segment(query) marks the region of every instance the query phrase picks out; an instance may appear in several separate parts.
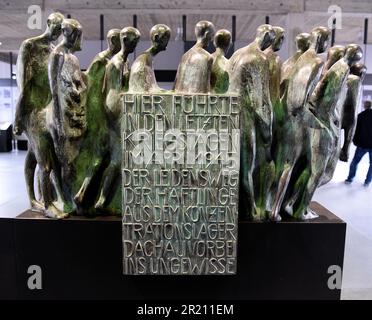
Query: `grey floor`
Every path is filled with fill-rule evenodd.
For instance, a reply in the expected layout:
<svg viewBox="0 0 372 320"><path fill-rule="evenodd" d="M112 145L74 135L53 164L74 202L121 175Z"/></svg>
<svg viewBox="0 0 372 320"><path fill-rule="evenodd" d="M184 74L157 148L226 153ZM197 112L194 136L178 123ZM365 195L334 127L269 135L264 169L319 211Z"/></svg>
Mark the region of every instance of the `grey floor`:
<svg viewBox="0 0 372 320"><path fill-rule="evenodd" d="M343 183L348 171L348 164L339 162L333 180L325 186L319 188L314 198L316 200L347 222L347 229L346 244L343 276L342 299L372 299L372 186L368 188L363 187L364 176L368 168L368 160L366 156L360 164L357 176L352 185L346 185ZM23 166L25 155L25 151L14 151L10 153L0 153L0 217L13 217L28 208L28 204L23 175Z"/></svg>

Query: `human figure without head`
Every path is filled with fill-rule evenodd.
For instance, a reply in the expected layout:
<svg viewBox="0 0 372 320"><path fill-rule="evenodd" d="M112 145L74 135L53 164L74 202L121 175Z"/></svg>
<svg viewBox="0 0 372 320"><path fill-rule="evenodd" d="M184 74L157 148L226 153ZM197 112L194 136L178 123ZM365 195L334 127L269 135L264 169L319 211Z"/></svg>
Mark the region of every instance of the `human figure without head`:
<svg viewBox="0 0 372 320"><path fill-rule="evenodd" d="M366 74L367 70L366 66L361 63L357 63L352 65L350 69L350 75L348 76L346 85L347 89L346 97L344 103L342 107L342 116L341 127L344 131L344 142L341 150L339 159L342 161L347 162L349 158L349 151L351 142L354 136L357 120L357 116L360 109L360 105L362 98L362 84Z"/></svg>
<svg viewBox="0 0 372 320"><path fill-rule="evenodd" d="M208 93L210 90L210 83L213 60L212 55L205 50L213 39L214 35L214 25L208 21L199 21L195 27L195 33L197 41L195 45L184 54L179 65L176 77L174 88L176 92L185 93Z"/></svg>
<svg viewBox="0 0 372 320"><path fill-rule="evenodd" d="M243 217L261 220L266 218L266 206L265 199L273 179L274 173L274 165L271 158L272 126L273 115L269 89L269 66L266 54L262 51L269 47L273 42L275 38L275 33L271 25L266 24L258 27L255 40L247 46L236 51L229 60L229 71L230 79L229 92L241 94L242 98L242 123L241 146L241 161L240 180L241 184L240 191L240 211Z"/></svg>
<svg viewBox="0 0 372 320"><path fill-rule="evenodd" d="M318 55L326 50L330 32L327 28L319 27L312 30L310 39L311 43L309 49L300 56L290 72L290 74L285 86L281 102L285 115L281 130L281 136L282 143L279 143L275 151L275 160L276 172L275 185L277 186L275 196L271 197L272 204L271 219L277 221L281 219L280 214L285 197L290 198L292 194L296 189L296 183L299 179L299 175L307 169L307 164L302 168L296 169L294 174L294 168L299 166L302 162L302 159L310 165L312 152L309 147L309 143L304 142L307 135L307 126L318 128L323 128L323 126L310 110L307 104L308 100L320 78L324 64ZM290 210L288 214L294 214ZM305 218L301 216L297 218Z"/></svg>
<svg viewBox="0 0 372 320"><path fill-rule="evenodd" d="M115 186L116 178L120 176L121 154L121 119L122 115L121 100L122 93L128 91L128 85L130 69L127 59L130 53L133 53L140 39L140 33L135 27L125 27L120 33L121 50L110 60L106 67L105 79L103 89L105 100L104 104L109 125L109 137L110 163L103 173L104 180L99 198L94 207L99 210L104 210L109 201L109 195L114 193L113 188Z"/></svg>
<svg viewBox="0 0 372 320"><path fill-rule="evenodd" d="M231 45L231 34L228 30L222 29L216 32L214 39L214 45L216 49L212 55L213 61L211 72L211 91L215 93L226 93L228 89L229 85L228 60L225 56Z"/></svg>
<svg viewBox="0 0 372 320"><path fill-rule="evenodd" d="M82 169L76 175L84 175L82 184L74 198L75 204L79 207L85 205L86 200L88 200L95 195L87 194L91 182L101 167L102 163L108 152L108 126L104 109L105 97L102 91L104 80L106 65L115 54L119 52L121 48L120 39L120 29L110 29L107 34L107 49L97 54L86 71L88 92L87 95L87 132L84 139L81 152L77 158L77 166ZM88 211L91 209L85 207L83 211Z"/></svg>
<svg viewBox="0 0 372 320"><path fill-rule="evenodd" d="M74 53L81 50L82 32L82 28L79 22L73 19L65 19L62 24L63 39L56 47L53 51L50 57L48 70L50 87L52 92L52 102L48 108L47 117L48 128L52 136L56 152L61 168L64 189L62 191L65 199L68 203L68 205L72 205L73 197L71 188L75 174L73 163L80 151L80 147L87 127L86 114L86 101L87 95L86 76L81 71L79 62Z"/></svg>
<svg viewBox="0 0 372 320"><path fill-rule="evenodd" d="M25 40L20 47L17 63L17 84L20 93L16 108L14 131L16 135L20 135L24 131L28 139L28 150L25 161L25 174L27 190L32 209L44 211L48 217L64 218L64 214L55 207L52 202L52 187L50 178L52 169L52 164L55 163L55 156L53 142L49 133L46 127L46 120L45 116L46 108L52 98L48 80L48 59L54 47L53 42L57 40L62 31L61 26L64 18L62 14L56 12L49 15L47 22L47 27L44 33L39 36ZM39 184L41 193L42 201L37 201L35 196L34 187L34 181L36 165L39 165Z"/></svg>
<svg viewBox="0 0 372 320"><path fill-rule="evenodd" d="M153 60L156 55L160 52L166 50L171 34L171 31L169 27L163 24L158 24L153 26L150 32L150 37L152 44L152 46L144 52L139 55L133 63L131 69L129 79L129 92L134 93L147 92L145 93L154 92L161 90L158 86L153 68Z"/></svg>

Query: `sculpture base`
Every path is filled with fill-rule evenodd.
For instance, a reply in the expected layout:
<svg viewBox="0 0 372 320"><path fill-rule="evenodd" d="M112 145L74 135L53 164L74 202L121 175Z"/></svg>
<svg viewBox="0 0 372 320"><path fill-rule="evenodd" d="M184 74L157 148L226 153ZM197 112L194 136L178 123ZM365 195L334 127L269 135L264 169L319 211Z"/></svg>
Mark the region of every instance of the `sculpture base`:
<svg viewBox="0 0 372 320"><path fill-rule="evenodd" d="M341 290L328 288L328 279L331 275L327 273L329 266L334 265L343 266L346 225L343 221L317 203L312 203L312 209L319 214L319 218L304 222L261 223L253 222L239 222L238 265L237 276L146 276L126 276L122 274L121 220L113 217L103 217L92 219L75 217L67 220L52 220L44 218L37 213L28 211L13 219L7 218L0 218L0 299L173 299L339 299ZM27 283L30 276L27 272L30 265L39 265L42 271L42 290L29 290Z"/></svg>

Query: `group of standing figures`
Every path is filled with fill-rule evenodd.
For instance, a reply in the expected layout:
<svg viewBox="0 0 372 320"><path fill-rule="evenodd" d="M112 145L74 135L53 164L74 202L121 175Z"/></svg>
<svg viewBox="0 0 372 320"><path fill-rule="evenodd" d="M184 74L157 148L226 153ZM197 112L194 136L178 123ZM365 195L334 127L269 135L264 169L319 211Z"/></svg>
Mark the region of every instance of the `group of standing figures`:
<svg viewBox="0 0 372 320"><path fill-rule="evenodd" d="M284 217L303 219L314 216L308 206L316 188L331 180L338 158L347 162L349 147L353 134L363 78L366 72L365 66L357 62L363 57L359 45L337 46L330 48L325 63L319 55L326 51L330 33L326 27L316 27L310 34L302 33L296 37L297 52L283 64L276 52L281 48L285 34L284 29L266 24L259 27L252 43L234 52L229 60L225 56L231 44L231 33L227 30L215 31L212 22L201 21L195 26L196 44L184 54L179 65L173 92L182 94L203 93L226 94L239 94L241 98L241 119L240 216L245 219L277 221ZM150 31L151 47L137 56L132 65L128 65L128 55L134 51L141 35L137 28L112 29L107 33L108 48L96 56L87 70L82 72L75 52L81 49L82 29L77 20L64 18L61 13L53 13L48 18L46 31L40 36L25 40L20 49L17 65L17 78L20 91L14 128L16 134L26 133L30 144L25 165L26 184L32 208L44 212L48 217L63 218L72 213L92 215L121 213L120 171L121 161L120 122L122 115L122 93L153 93L170 92L160 88L157 84L153 68L153 58L166 48L171 35L170 27L162 24L155 25ZM40 198L35 197L34 184L35 175L38 180ZM206 49L213 40L216 50L211 55ZM345 132L344 146L340 146L341 128ZM52 44L62 33L62 40L56 45Z"/></svg>

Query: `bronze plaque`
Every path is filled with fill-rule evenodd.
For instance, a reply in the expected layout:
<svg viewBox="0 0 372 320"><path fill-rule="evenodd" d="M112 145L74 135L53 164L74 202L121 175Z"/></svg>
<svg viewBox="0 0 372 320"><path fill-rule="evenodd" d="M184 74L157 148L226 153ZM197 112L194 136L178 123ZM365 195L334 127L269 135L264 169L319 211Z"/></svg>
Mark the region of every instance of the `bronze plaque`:
<svg viewBox="0 0 372 320"><path fill-rule="evenodd" d="M123 273L133 275L227 275L236 273L240 152L240 106L239 97L235 95L227 95L197 94L185 95L169 93L157 94L127 94L123 96L122 139L122 189L123 205L122 209L123 245Z"/></svg>

